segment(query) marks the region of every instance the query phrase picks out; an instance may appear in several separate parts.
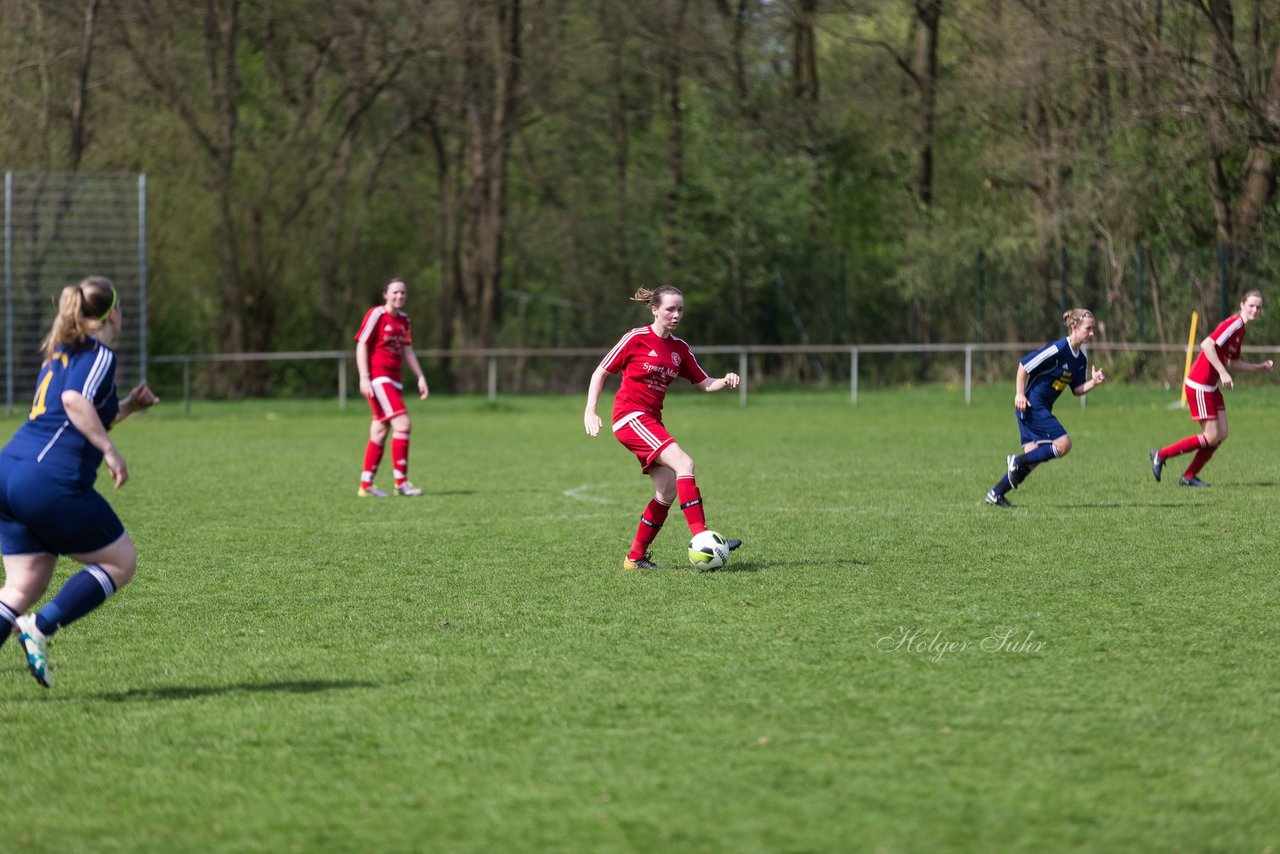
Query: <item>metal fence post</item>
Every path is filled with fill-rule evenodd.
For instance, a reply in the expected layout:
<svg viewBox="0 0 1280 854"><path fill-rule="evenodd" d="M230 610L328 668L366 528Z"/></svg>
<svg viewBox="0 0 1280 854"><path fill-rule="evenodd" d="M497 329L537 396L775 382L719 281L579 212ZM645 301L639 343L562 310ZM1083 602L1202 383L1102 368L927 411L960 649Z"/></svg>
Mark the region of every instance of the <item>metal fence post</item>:
<svg viewBox="0 0 1280 854"><path fill-rule="evenodd" d="M972 371L973 357L973 344L966 344L965 349L965 402L966 406L971 405Z"/></svg>
<svg viewBox="0 0 1280 854"><path fill-rule="evenodd" d="M857 406L858 390L859 348L855 346L850 349L851 361L851 406Z"/></svg>
<svg viewBox="0 0 1280 854"><path fill-rule="evenodd" d="M148 351L147 278L148 274L147 259L147 213L146 209L147 189L146 173L138 175L137 193L138 215L138 257L139 295L136 309L139 326L139 375L141 379L147 378L148 364Z"/></svg>
<svg viewBox="0 0 1280 854"><path fill-rule="evenodd" d="M184 414L189 416L191 408L191 360L189 356L182 360L183 379Z"/></svg>
<svg viewBox="0 0 1280 854"><path fill-rule="evenodd" d="M13 312L12 208L13 180L13 172L5 171L4 205L5 279L5 353L6 414L12 415L14 411L14 357Z"/></svg>
<svg viewBox="0 0 1280 854"><path fill-rule="evenodd" d="M496 401L497 393L497 356L491 353L488 358L488 398L491 402Z"/></svg>
<svg viewBox="0 0 1280 854"><path fill-rule="evenodd" d="M740 379L739 390L739 398L740 406L745 406L747 402L748 359L748 352L744 349L739 352L739 375Z"/></svg>
<svg viewBox="0 0 1280 854"><path fill-rule="evenodd" d="M339 405L340 409L345 410L347 405L347 359L343 357L338 360L338 389Z"/></svg>

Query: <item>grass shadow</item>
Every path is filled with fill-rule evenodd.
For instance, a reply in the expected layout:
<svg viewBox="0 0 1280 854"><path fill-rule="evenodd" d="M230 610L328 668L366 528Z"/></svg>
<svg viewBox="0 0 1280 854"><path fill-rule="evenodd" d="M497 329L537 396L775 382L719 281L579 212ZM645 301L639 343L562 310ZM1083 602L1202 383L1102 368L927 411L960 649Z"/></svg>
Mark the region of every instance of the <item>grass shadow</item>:
<svg viewBox="0 0 1280 854"><path fill-rule="evenodd" d="M121 703L139 700L185 700L238 693L278 693L307 694L328 691L378 687L377 683L354 680L300 680L263 683L246 683L218 686L168 686L130 689L125 691L88 695L87 698Z"/></svg>
<svg viewBox="0 0 1280 854"><path fill-rule="evenodd" d="M1143 508L1153 508L1182 509L1199 511L1202 507L1185 503L1173 502L1148 502L1144 501L1124 502L1116 502L1065 503L1048 502L1042 505L1027 505L1028 509L1033 509L1037 507L1069 509L1097 509L1138 507Z"/></svg>
<svg viewBox="0 0 1280 854"><path fill-rule="evenodd" d="M871 561L855 558L834 559L828 558L791 558L784 563L788 567L817 566L827 568L834 566L861 567L872 566ZM759 572L764 569L773 567L774 563L754 560L737 560L726 566L715 570L711 573Z"/></svg>
<svg viewBox="0 0 1280 854"><path fill-rule="evenodd" d="M742 561L734 561L725 566L713 571L719 573L731 573L758 572L763 566L757 561L744 560Z"/></svg>

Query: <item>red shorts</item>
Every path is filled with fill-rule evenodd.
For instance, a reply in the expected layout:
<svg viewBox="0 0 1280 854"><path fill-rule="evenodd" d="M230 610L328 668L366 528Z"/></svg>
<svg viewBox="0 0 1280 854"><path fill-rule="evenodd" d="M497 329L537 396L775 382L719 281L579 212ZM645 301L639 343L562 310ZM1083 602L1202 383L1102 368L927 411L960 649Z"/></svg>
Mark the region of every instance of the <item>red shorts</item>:
<svg viewBox="0 0 1280 854"><path fill-rule="evenodd" d="M368 400L375 421L385 422L406 412L401 395L401 384L387 378L377 378L372 381L372 393Z"/></svg>
<svg viewBox="0 0 1280 854"><path fill-rule="evenodd" d="M636 413L625 416L613 425L613 433L618 440L640 460L642 473L648 474L662 450L675 441L666 430L661 421L649 415Z"/></svg>
<svg viewBox="0 0 1280 854"><path fill-rule="evenodd" d="M1189 410L1193 421L1198 422L1215 420L1219 413L1226 411L1225 401L1220 388L1208 391L1202 386L1194 388L1191 383L1187 381L1185 388Z"/></svg>

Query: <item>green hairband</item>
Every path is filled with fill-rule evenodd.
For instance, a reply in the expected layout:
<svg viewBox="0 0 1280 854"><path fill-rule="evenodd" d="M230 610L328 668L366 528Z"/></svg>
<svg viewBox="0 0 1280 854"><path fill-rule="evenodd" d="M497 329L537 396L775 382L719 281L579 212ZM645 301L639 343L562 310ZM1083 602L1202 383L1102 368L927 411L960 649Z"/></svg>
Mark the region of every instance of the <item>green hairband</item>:
<svg viewBox="0 0 1280 854"><path fill-rule="evenodd" d="M112 292L112 299L111 304L107 310L99 319L100 323L105 323L109 317L111 313L117 306L118 292L113 287Z"/></svg>

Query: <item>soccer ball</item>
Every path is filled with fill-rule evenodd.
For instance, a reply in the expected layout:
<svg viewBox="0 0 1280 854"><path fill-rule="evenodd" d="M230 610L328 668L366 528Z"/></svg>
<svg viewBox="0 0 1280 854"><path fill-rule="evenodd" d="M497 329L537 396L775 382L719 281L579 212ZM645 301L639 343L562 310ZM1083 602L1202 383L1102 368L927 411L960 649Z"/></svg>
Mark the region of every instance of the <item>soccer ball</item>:
<svg viewBox="0 0 1280 854"><path fill-rule="evenodd" d="M725 538L717 532L707 530L693 536L688 545L688 553L691 563L696 567L702 570L714 570L722 567L728 562L729 550Z"/></svg>

